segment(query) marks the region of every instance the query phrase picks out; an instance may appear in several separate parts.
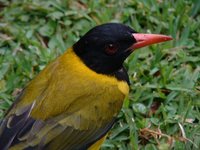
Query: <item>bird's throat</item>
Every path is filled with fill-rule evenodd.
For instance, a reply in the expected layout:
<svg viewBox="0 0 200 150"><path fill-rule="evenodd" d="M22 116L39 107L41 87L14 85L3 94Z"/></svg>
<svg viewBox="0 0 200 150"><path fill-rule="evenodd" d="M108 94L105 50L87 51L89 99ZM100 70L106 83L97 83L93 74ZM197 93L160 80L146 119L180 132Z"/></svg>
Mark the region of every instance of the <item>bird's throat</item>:
<svg viewBox="0 0 200 150"><path fill-rule="evenodd" d="M116 78L120 81L126 81L129 85L129 78L126 70L121 63L116 62L116 65L107 65L110 63L107 61L114 61L114 60L102 61L97 59L96 60L94 56L85 55L82 53L78 51L80 50L73 49L73 50L77 56L81 59L86 66L97 73L106 75L115 77Z"/></svg>

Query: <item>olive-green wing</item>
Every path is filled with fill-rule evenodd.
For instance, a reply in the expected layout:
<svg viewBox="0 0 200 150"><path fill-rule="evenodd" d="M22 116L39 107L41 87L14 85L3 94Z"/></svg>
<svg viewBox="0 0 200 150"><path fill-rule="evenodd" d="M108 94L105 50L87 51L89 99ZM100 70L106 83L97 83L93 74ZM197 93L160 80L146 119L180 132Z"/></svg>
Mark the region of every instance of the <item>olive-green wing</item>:
<svg viewBox="0 0 200 150"><path fill-rule="evenodd" d="M7 150L5 149L18 150L26 149L31 150L31 149L52 150L65 150L63 149L72 150L86 149L90 146L96 141L104 136L109 130L112 126L115 120L114 118L109 121L105 120L99 120L99 123L91 120L88 120L80 115L79 113L70 114L63 114L53 118L45 121L41 120L36 120L27 115L30 111L33 105L26 108L24 108L24 113L19 116L11 116L5 120L2 124L1 128L3 131L0 139L1 143L1 148ZM7 144L5 143L7 139Z"/></svg>

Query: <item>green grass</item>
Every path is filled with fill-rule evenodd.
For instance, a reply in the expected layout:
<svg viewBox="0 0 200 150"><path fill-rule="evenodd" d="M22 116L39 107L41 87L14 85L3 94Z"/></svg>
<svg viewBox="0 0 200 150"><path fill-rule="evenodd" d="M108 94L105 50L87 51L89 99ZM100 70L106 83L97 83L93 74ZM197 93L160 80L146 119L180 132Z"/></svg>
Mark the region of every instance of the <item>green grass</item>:
<svg viewBox="0 0 200 150"><path fill-rule="evenodd" d="M126 60L125 65L129 72L131 83L131 91L129 96L125 101L123 108L119 115L119 120L113 128L107 140L102 146L102 150L110 149L129 150L135 149L148 150L165 150L169 149L180 150L198 150L200 147L200 27L200 0L140 0L112 1L102 0L98 1L90 0L82 0L78 1L70 0L0 0L0 117L8 109L17 93L35 76L44 68L47 63L61 54L91 28L96 25L108 22L120 22L133 27L137 32L152 33L160 33L173 36L173 41L164 43L141 49L135 52Z"/></svg>

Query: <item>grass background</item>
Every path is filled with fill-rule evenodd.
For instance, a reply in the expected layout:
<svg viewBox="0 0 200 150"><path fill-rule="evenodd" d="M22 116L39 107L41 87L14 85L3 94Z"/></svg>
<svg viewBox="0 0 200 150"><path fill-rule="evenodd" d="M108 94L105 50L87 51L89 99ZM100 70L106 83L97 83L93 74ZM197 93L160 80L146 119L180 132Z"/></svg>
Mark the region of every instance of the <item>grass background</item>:
<svg viewBox="0 0 200 150"><path fill-rule="evenodd" d="M151 33L160 33L173 36L173 41L144 48L134 52L125 62L126 67L130 76L131 84L131 91L129 96L125 101L123 108L119 115L119 120L113 128L107 140L102 146L102 150L112 149L127 150L137 149L146 150L165 150L169 149L180 150L196 150L200 149L200 14L200 0L127 0L123 1L111 0L81 0L77 1L71 0L0 0L0 117L8 109L17 94L38 72L44 68L47 63L61 54L91 28L96 25L108 22L118 22L123 23L132 27L138 32Z"/></svg>

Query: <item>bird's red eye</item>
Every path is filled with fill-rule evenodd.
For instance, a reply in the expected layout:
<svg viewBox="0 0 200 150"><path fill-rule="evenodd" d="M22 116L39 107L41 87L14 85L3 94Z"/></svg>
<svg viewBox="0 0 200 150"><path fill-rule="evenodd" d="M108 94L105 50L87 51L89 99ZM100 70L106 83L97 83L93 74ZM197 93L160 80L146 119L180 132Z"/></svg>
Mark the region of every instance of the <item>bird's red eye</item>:
<svg viewBox="0 0 200 150"><path fill-rule="evenodd" d="M105 48L105 52L110 55L112 55L116 53L118 48L117 47L115 44L108 44Z"/></svg>

